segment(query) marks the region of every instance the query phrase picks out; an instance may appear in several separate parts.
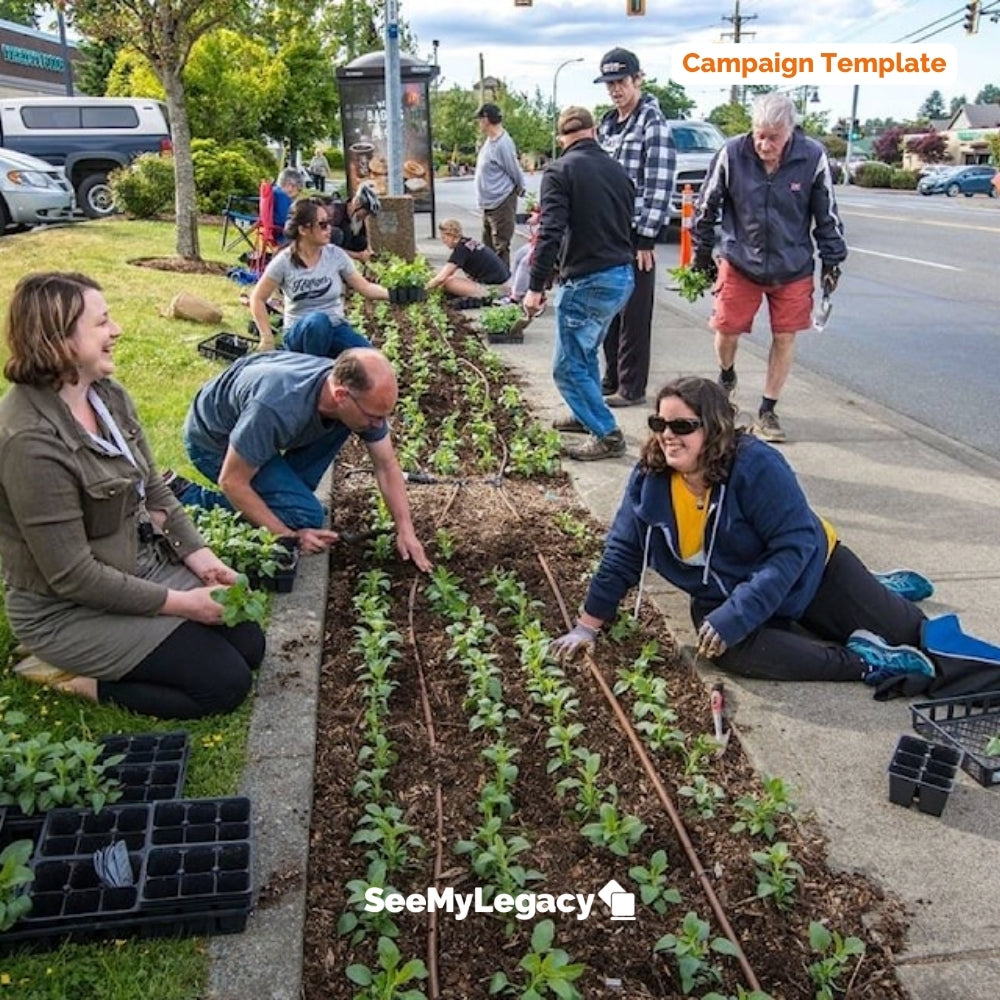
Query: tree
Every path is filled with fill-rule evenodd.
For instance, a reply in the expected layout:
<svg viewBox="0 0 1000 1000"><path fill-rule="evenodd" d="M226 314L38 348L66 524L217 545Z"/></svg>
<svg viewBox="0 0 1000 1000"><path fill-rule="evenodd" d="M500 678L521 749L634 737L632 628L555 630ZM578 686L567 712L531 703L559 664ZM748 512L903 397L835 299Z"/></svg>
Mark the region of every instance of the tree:
<svg viewBox="0 0 1000 1000"><path fill-rule="evenodd" d="M448 90L431 94L431 116L432 134L436 143L444 150L450 151L451 156L456 156L460 150L475 147L478 136L478 129L474 116L478 105L475 95L455 84Z"/></svg>
<svg viewBox="0 0 1000 1000"><path fill-rule="evenodd" d="M80 59L74 63L74 79L79 90L88 95L101 96L107 94L107 81L123 43L117 39L98 42L82 38L77 47L81 55Z"/></svg>
<svg viewBox="0 0 1000 1000"><path fill-rule="evenodd" d="M902 160L901 145L905 130L900 124L886 129L873 141L873 150L877 158L883 162L899 166Z"/></svg>
<svg viewBox="0 0 1000 1000"><path fill-rule="evenodd" d="M962 109L966 103L968 103L966 95L962 94L951 99L949 106L949 118L953 117L956 113Z"/></svg>
<svg viewBox="0 0 1000 1000"><path fill-rule="evenodd" d="M320 35L338 46L335 56L338 63L345 63L370 52L382 50L385 19L385 0L340 0L325 5L324 12L319 18L318 29ZM416 39L407 23L400 17L398 22L400 47L402 51L415 53Z"/></svg>
<svg viewBox="0 0 1000 1000"><path fill-rule="evenodd" d="M934 89L921 106L917 113L918 119L934 120L945 117L945 108L943 96L940 91Z"/></svg>
<svg viewBox="0 0 1000 1000"><path fill-rule="evenodd" d="M503 125L513 140L519 153L533 153L548 152L551 147L553 126L555 113L550 99L542 96L540 89L536 87L535 95L529 98L525 93L509 90L505 82L502 82L496 101L503 114Z"/></svg>
<svg viewBox="0 0 1000 1000"><path fill-rule="evenodd" d="M1000 104L1000 88L992 84L986 84L976 96L975 104L984 104L993 103Z"/></svg>
<svg viewBox="0 0 1000 1000"><path fill-rule="evenodd" d="M37 29L39 22L39 9L47 4L37 3L32 0L0 0L0 18Z"/></svg>
<svg viewBox="0 0 1000 1000"><path fill-rule="evenodd" d="M191 135L182 76L193 46L201 37L221 24L238 25L247 13L245 0L76 0L73 6L73 24L83 33L96 40L128 39L132 45L148 59L164 89L170 118L175 160L176 186L176 249L179 256L194 260L200 259L193 165L191 155Z"/></svg>
<svg viewBox="0 0 1000 1000"><path fill-rule="evenodd" d="M706 119L715 125L727 136L733 136L750 131L751 127L751 119L750 114L744 105L728 103L714 107Z"/></svg>
<svg viewBox="0 0 1000 1000"><path fill-rule="evenodd" d="M931 129L924 133L908 136L904 141L906 149L918 156L924 163L929 164L941 163L946 159L947 149L947 144L944 136L933 129Z"/></svg>
<svg viewBox="0 0 1000 1000"><path fill-rule="evenodd" d="M660 85L655 78L643 79L642 88L644 92L652 94L657 98L661 110L667 119L683 119L688 117L688 113L695 105L695 101L687 97L682 85L668 79L666 86Z"/></svg>
<svg viewBox="0 0 1000 1000"><path fill-rule="evenodd" d="M147 97L159 100L165 100L165 91L150 63L140 52L130 47L122 47L119 52L107 76L104 93L108 96L124 96Z"/></svg>

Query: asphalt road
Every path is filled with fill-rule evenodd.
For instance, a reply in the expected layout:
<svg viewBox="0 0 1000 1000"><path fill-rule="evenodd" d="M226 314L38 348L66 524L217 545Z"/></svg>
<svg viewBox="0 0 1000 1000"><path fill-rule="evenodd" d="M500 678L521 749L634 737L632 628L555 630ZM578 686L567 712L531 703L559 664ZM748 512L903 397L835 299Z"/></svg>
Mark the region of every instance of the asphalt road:
<svg viewBox="0 0 1000 1000"><path fill-rule="evenodd" d="M825 331L799 337L797 364L817 372L863 396L979 450L1000 459L1000 249L1000 201L979 194L971 198L838 187L838 198L850 252L834 301L834 310ZM472 179L438 185L438 218L449 202L474 210ZM667 269L677 263L677 244L660 246L662 296L669 295ZM766 317L759 317L750 341L766 351L769 340ZM691 306L676 298L678 306L706 319L711 305L706 299ZM529 188L537 189L540 174L529 177Z"/></svg>

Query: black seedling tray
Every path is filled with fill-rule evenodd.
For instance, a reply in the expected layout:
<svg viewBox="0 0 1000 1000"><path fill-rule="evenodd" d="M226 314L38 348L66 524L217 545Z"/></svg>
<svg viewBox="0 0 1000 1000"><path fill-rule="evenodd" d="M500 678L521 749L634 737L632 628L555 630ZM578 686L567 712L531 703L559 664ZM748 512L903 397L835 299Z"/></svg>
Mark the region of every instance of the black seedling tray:
<svg viewBox="0 0 1000 1000"><path fill-rule="evenodd" d="M289 546L289 554L287 558L287 565L278 569L270 576L262 574L252 569L247 571L248 583L251 589L268 591L278 593L292 593L297 572L299 557L298 547ZM288 540L297 543L298 538Z"/></svg>
<svg viewBox="0 0 1000 1000"><path fill-rule="evenodd" d="M961 767L984 788L1000 783L1000 756L987 755L984 749L991 738L1000 734L1000 692L986 693L912 704L911 709L912 723L915 730L928 739L954 747L963 752Z"/></svg>
<svg viewBox="0 0 1000 1000"><path fill-rule="evenodd" d="M119 802L144 802L176 798L182 795L189 752L189 737L186 730L161 733L129 734L105 736L101 741L104 747L102 759L121 754L124 758L121 763L108 769L106 773L121 782L123 794Z"/></svg>
<svg viewBox="0 0 1000 1000"><path fill-rule="evenodd" d="M208 844L251 840L252 826L250 800L245 797L182 800L154 803L150 847L158 847L171 845Z"/></svg>
<svg viewBox="0 0 1000 1000"><path fill-rule="evenodd" d="M20 810L14 807L0 808L0 851L16 841L27 839L33 842L37 846L45 819L45 814L40 813L29 816L25 816Z"/></svg>
<svg viewBox="0 0 1000 1000"><path fill-rule="evenodd" d="M487 339L490 344L524 344L524 333L487 333Z"/></svg>
<svg viewBox="0 0 1000 1000"><path fill-rule="evenodd" d="M250 841L231 842L173 847L152 848L148 853L146 875L141 898L142 908L147 911L190 912L208 904L210 909L250 905L252 898L253 853Z"/></svg>
<svg viewBox="0 0 1000 1000"><path fill-rule="evenodd" d="M223 331L197 344L198 353L209 359L230 362L246 355L257 346L257 341L232 333Z"/></svg>
<svg viewBox="0 0 1000 1000"><path fill-rule="evenodd" d="M145 852L148 841L152 807L145 803L115 803L97 812L87 809L54 809L46 815L40 839L36 844L35 859L66 858L77 856L92 856L94 852L121 840L125 842L129 852Z"/></svg>

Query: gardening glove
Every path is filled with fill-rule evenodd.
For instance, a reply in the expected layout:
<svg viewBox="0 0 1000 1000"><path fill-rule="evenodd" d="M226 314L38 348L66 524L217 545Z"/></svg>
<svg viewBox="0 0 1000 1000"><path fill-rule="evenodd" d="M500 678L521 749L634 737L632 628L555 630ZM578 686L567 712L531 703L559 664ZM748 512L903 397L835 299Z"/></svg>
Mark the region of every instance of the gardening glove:
<svg viewBox="0 0 1000 1000"><path fill-rule="evenodd" d="M714 285L718 274L717 266L710 249L706 251L699 250L695 255L692 264L692 270L705 274Z"/></svg>
<svg viewBox="0 0 1000 1000"><path fill-rule="evenodd" d="M727 645L709 621L705 619L698 630L697 637L698 637L697 654L709 658L716 658L725 652Z"/></svg>
<svg viewBox="0 0 1000 1000"><path fill-rule="evenodd" d="M824 296L830 296L835 290L837 286L841 272L839 266L835 264L829 264L824 262L822 266L822 274L821 281L822 291Z"/></svg>
<svg viewBox="0 0 1000 1000"><path fill-rule="evenodd" d="M571 631L551 641L549 649L559 663L572 662L579 654L592 649L598 633L597 630L578 622Z"/></svg>

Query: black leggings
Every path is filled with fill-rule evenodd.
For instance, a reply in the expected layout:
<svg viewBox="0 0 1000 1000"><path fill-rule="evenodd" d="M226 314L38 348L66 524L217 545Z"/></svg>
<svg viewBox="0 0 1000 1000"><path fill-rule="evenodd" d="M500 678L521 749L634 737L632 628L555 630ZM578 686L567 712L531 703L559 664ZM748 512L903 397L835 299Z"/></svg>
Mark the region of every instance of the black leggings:
<svg viewBox="0 0 1000 1000"><path fill-rule="evenodd" d="M265 643L264 633L257 624L245 622L234 627L208 626L186 620L120 681L98 681L98 701L112 703L139 713L162 718L189 719L230 712L240 705L250 690L251 671L259 667L264 655Z"/></svg>
<svg viewBox="0 0 1000 1000"><path fill-rule="evenodd" d="M914 604L894 593L880 583L849 548L839 542L830 557L817 593L797 623L786 619L773 619L739 643L730 648L715 661L719 667L735 674L759 679L813 681L856 681L862 679L866 669L862 660L844 646L852 631L864 629L879 635L891 645L919 646L924 615ZM699 607L692 601L691 613L696 629L713 608Z"/></svg>

